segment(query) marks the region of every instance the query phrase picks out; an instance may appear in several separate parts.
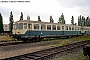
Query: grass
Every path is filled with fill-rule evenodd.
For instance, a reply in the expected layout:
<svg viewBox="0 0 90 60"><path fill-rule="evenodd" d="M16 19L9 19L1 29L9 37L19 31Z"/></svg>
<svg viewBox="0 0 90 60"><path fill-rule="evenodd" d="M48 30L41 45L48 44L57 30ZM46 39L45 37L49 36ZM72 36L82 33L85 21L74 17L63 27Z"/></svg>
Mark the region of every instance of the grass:
<svg viewBox="0 0 90 60"><path fill-rule="evenodd" d="M69 38L69 40L79 41L90 40L90 35L84 35L86 36L82 36L73 38Z"/></svg>
<svg viewBox="0 0 90 60"><path fill-rule="evenodd" d="M50 46L54 47L60 46L68 44L75 42L78 42L88 40L90 40L90 35L85 35L87 36L82 36L71 38L66 39L68 40L63 40L58 44L54 44ZM54 59L55 60L89 60L87 58L82 55L84 54L73 54L73 55L68 57L62 58L56 56Z"/></svg>
<svg viewBox="0 0 90 60"><path fill-rule="evenodd" d="M87 60L87 58L82 55L84 54L72 54L74 55L67 57L69 56L62 58L61 59L58 55L58 58L57 56L53 59L56 60Z"/></svg>
<svg viewBox="0 0 90 60"><path fill-rule="evenodd" d="M82 36L71 38L66 39L62 40L61 41L59 44L53 44L49 46L53 47L56 47L61 46L72 43L77 42L88 40L90 40L90 35L84 35L86 36ZM53 40L56 41L58 40Z"/></svg>
<svg viewBox="0 0 90 60"><path fill-rule="evenodd" d="M9 41L13 40L13 38L9 36L0 36L0 42L5 41Z"/></svg>

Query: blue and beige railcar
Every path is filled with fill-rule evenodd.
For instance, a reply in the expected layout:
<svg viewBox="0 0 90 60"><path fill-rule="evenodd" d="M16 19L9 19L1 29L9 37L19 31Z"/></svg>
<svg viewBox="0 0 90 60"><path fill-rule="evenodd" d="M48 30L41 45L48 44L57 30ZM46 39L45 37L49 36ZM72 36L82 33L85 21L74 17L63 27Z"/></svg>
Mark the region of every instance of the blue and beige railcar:
<svg viewBox="0 0 90 60"><path fill-rule="evenodd" d="M22 20L20 21L14 22L13 28L13 32L12 32L14 37L18 39L20 39L24 41L24 42L31 41L39 41L44 38L52 38L65 36L69 37L70 36L81 35L83 33L88 34L86 33L90 33L90 31L85 31L83 30L82 32L82 29L86 29L88 27L82 28L81 26L65 24L54 23L46 22L33 21L29 20L31 21L26 20ZM90 29L89 26L88 29Z"/></svg>

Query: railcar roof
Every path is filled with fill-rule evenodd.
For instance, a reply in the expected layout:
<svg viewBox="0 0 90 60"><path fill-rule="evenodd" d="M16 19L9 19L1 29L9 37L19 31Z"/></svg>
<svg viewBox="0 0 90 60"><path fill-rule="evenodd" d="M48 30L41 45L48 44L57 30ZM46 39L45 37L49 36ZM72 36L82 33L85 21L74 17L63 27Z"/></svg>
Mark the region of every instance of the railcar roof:
<svg viewBox="0 0 90 60"><path fill-rule="evenodd" d="M77 25L65 24L54 23L46 22L40 21L42 22L38 21L28 20L19 20L21 21L16 21L15 23L21 22L25 22L29 23L27 22L36 23L47 24L54 24L65 25L77 26L79 25Z"/></svg>

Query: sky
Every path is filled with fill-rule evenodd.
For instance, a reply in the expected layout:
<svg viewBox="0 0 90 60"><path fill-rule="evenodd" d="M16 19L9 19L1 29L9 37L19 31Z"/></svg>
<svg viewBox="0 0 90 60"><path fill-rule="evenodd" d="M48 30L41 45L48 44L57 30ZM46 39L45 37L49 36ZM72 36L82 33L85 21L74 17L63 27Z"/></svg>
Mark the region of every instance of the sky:
<svg viewBox="0 0 90 60"><path fill-rule="evenodd" d="M71 24L71 17L74 16L74 20L76 24L78 21L78 16L82 15L83 16L88 17L86 16L90 16L90 0L22 0L25 1L31 1L29 2L15 2L17 3L13 2L11 3L10 1L14 1L12 0L5 0L4 1L8 1L10 2L4 2L2 3L1 1L3 1L3 0L1 0L0 1L0 13L2 14L3 18L3 22L4 24L8 24L9 22L10 13L12 10L14 21L19 21L21 13L22 11L24 18L25 21L27 19L27 15L31 16L30 17L30 21L31 20L37 21L38 19L38 15L39 15L42 21L49 22L50 20L50 18L51 14L53 18L55 23L57 23L58 20L62 13L63 13L65 18L66 24ZM15 1L19 1L21 0L13 0Z"/></svg>

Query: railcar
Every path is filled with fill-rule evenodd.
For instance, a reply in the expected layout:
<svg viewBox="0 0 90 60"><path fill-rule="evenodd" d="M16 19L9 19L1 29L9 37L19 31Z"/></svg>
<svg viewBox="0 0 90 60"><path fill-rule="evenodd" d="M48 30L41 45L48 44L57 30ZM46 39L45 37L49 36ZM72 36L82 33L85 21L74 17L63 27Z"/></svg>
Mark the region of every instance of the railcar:
<svg viewBox="0 0 90 60"><path fill-rule="evenodd" d="M14 22L13 27L12 36L17 39L20 40L24 41L22 42L36 41L40 41L44 38L56 38L64 36L67 37L71 36L75 36L85 34L90 34L90 28L88 27L82 27L77 25L65 24L54 23L46 22L33 21L29 20L31 21L27 20L22 20L20 21Z"/></svg>

